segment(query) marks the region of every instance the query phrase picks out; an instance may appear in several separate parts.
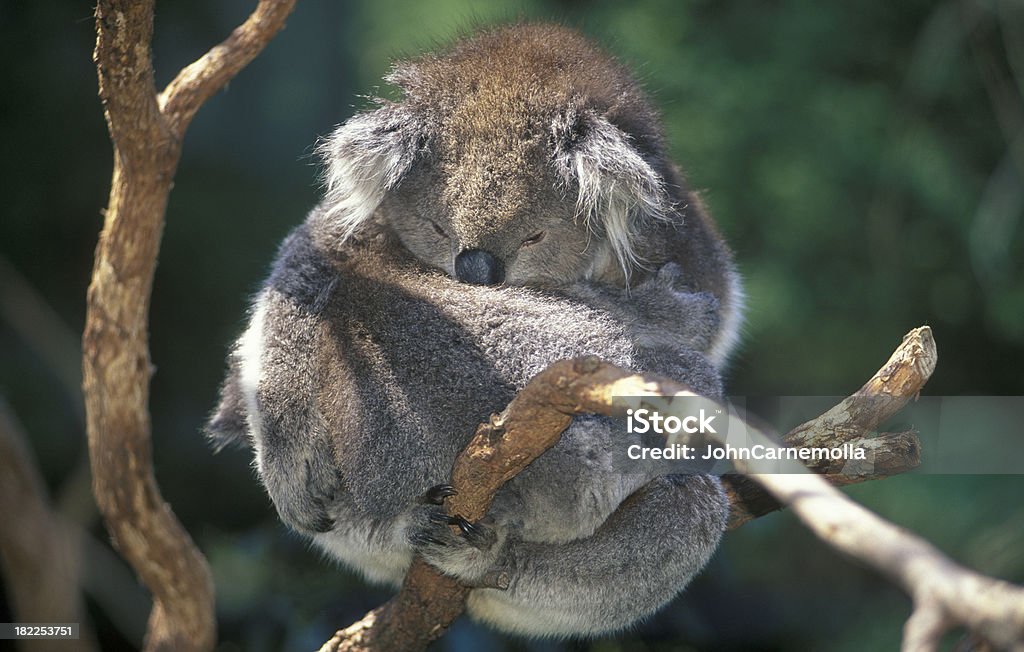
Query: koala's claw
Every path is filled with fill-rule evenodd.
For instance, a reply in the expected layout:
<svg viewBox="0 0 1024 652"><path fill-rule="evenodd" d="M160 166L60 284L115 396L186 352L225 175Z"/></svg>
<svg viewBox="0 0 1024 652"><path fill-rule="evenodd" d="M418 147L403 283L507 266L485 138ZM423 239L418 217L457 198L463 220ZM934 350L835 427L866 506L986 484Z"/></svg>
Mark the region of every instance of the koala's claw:
<svg viewBox="0 0 1024 652"><path fill-rule="evenodd" d="M440 512L433 512L429 514L428 519L431 523L453 525L457 525L460 517L455 516L451 516L446 513Z"/></svg>
<svg viewBox="0 0 1024 652"><path fill-rule="evenodd" d="M446 498L454 496L458 493L453 486L446 484L438 484L428 489L421 498L422 502L435 505L442 505Z"/></svg>
<svg viewBox="0 0 1024 652"><path fill-rule="evenodd" d="M409 537L412 544L417 547L443 547L449 550L469 548L480 550L490 549L498 539L493 527L485 521L472 522L461 516L448 514L442 506L422 505L416 512Z"/></svg>
<svg viewBox="0 0 1024 652"><path fill-rule="evenodd" d="M447 542L426 532L418 532L410 535L410 541L415 547L420 548L428 546L443 546L447 545Z"/></svg>
<svg viewBox="0 0 1024 652"><path fill-rule="evenodd" d="M460 516L456 515L452 516L442 513L435 513L430 515L430 521L434 523L454 526L458 526L464 538L472 545L476 547L483 547L491 542L487 526L475 524Z"/></svg>
<svg viewBox="0 0 1024 652"><path fill-rule="evenodd" d="M457 516L452 518L456 521L453 524L458 526L467 539L479 539L483 534L481 528L465 519Z"/></svg>

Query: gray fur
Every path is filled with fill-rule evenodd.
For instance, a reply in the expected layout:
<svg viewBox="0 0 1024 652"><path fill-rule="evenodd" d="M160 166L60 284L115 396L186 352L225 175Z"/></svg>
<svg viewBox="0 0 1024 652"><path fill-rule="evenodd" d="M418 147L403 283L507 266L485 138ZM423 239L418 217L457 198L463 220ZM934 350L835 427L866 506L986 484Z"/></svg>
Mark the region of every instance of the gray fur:
<svg viewBox="0 0 1024 652"><path fill-rule="evenodd" d="M424 499L424 491L449 479L453 461L482 420L502 409L533 376L557 360L593 353L620 366L672 376L708 396L721 396L720 375L707 353L721 337L724 305L733 303L730 256L702 211L682 223L670 164L662 157L653 114L623 71L572 32L557 27L520 25L478 36L447 55L397 67L392 77L406 89L407 100L352 118L321 147L328 160L326 200L283 243L269 278L255 300L249 327L233 349L219 407L207 428L216 441L245 440L254 448L257 471L283 520L333 556L375 581L399 584L415 552L444 572L479 587L497 571L510 576L508 589L474 588L468 602L470 614L503 630L539 636L594 635L627 627L673 598L708 561L726 524L727 502L716 478L620 473L610 461L634 440L608 418L577 417L557 445L499 491L488 517L459 536L441 519L443 508ZM452 279L454 255L468 248L484 249L503 259L506 285L469 285ZM582 67L552 81L558 56L572 62ZM526 42L517 71L502 48ZM548 234L521 252L520 243L538 228ZM467 109L460 98L471 90L486 97ZM525 94L525 82L541 90Z"/></svg>

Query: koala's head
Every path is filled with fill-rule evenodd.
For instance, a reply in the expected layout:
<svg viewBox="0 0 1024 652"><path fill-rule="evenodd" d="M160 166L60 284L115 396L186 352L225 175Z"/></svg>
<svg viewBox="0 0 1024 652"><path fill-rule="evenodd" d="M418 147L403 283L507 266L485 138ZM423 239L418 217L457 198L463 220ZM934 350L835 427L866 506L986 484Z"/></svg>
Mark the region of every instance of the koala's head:
<svg viewBox="0 0 1024 652"><path fill-rule="evenodd" d="M484 32L455 46L450 52L396 65L387 79L403 90L403 99L360 114L340 126L319 148L325 162L327 220L339 238L347 237L375 212L388 222L407 248L420 260L470 283L557 286L587 277L625 280L641 261L635 242L647 223L667 219L674 209L665 182L667 164L656 113L631 76L618 64L572 30L550 25L517 25Z"/></svg>

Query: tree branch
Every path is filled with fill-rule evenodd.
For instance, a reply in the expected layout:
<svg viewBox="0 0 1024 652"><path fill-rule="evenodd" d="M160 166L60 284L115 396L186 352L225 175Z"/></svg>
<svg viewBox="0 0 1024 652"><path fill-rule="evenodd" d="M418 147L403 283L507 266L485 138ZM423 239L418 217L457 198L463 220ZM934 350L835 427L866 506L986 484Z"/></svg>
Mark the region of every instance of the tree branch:
<svg viewBox="0 0 1024 652"><path fill-rule="evenodd" d="M27 439L5 401L0 396L0 511L8 525L0 529L0 566L12 603L14 616L21 622L50 623L80 623L79 640L37 641L39 648L86 652L97 649L89 625L82 622L83 611L81 603L78 538L51 509L42 477L27 444Z"/></svg>
<svg viewBox="0 0 1024 652"><path fill-rule="evenodd" d="M244 23L235 29L227 39L212 48L198 60L182 69L159 96L158 103L163 114L176 134L181 137L200 106L204 103L256 57L284 25L286 19L294 9L295 0L262 0Z"/></svg>
<svg viewBox="0 0 1024 652"><path fill-rule="evenodd" d="M916 432L908 431L895 433L883 433L875 437L850 440L852 446L864 449L867 453L867 460L853 461L814 460L806 467L815 472L822 475L833 485L842 486L889 477L914 469L920 464L920 442ZM783 508L782 504L757 482L743 475L732 473L721 476L730 504L728 528L734 529L753 519ZM826 440L818 445L830 447ZM836 468L842 466L853 468ZM864 465L862 470L858 465Z"/></svg>
<svg viewBox="0 0 1024 652"><path fill-rule="evenodd" d="M905 650L931 650L938 636L953 623L964 624L995 643L1009 647L1024 644L1024 589L963 569L923 541L858 506L796 461L763 463L755 460L736 463L745 483L756 482L778 502L792 506L800 519L826 542L884 572L902 586L914 599L915 611L907 626ZM456 461L452 481L459 493L448 509L469 519L481 518L498 488L555 442L574 414L622 415L629 406L618 397L653 396L695 396L684 385L665 378L632 374L592 358L556 363L535 377L502 413L483 426ZM416 559L398 596L347 629L338 631L320 651L422 649L441 634L462 610L467 590ZM891 416L920 390L935 366L937 356L929 328L913 330L887 363L862 389L835 408L790 433L798 441L834 445L825 428L838 428L844 441L850 443ZM862 442L888 454L880 470L839 477L842 484L877 477L916 465L920 445L913 433L897 433ZM746 520L764 512L741 490L731 493L732 508L747 510ZM746 423L736 423L745 428L754 443L777 446L767 435ZM444 596L444 604L438 606L432 600Z"/></svg>
<svg viewBox="0 0 1024 652"><path fill-rule="evenodd" d="M1001 649L1016 650L1024 649L1024 588L984 576L958 565L927 542L881 518L846 497L827 484L820 476L809 474L794 475L772 474L756 476L756 480L794 511L803 523L830 546L878 570L900 586L914 601L913 613L904 630L903 651L910 652L935 650L943 633L955 625L966 626Z"/></svg>
<svg viewBox="0 0 1024 652"><path fill-rule="evenodd" d="M828 475L833 484L844 485L886 477L916 468L920 462L920 442L915 432L884 433L872 438L872 432L917 396L935 369L937 362L937 350L930 328L922 327L910 331L884 365L856 392L822 415L791 430L782 440L786 445L795 448L836 446L847 443L862 447L871 454L863 468L836 468L830 460L818 460L807 466L816 473ZM773 498L764 487L740 475L729 474L723 478L730 501L730 530L750 520L781 508L782 504Z"/></svg>
<svg viewBox="0 0 1024 652"><path fill-rule="evenodd" d="M114 148L114 168L109 201L95 257L83 338L83 383L94 495L116 546L155 598L145 645L148 650L209 650L215 642L212 583L206 562L161 496L152 469L148 396L151 367L147 341L149 300L169 192L180 155L181 140L188 122L202 103L256 55L282 25L295 0L262 1L248 21L223 43L181 73L158 103L152 66L153 0L99 0L96 11L97 42L94 57L98 74L100 95Z"/></svg>
<svg viewBox="0 0 1024 652"><path fill-rule="evenodd" d="M937 349L930 328L920 327L909 332L885 364L855 393L821 416L793 429L784 438L787 445L809 447L841 443L862 437L873 430L900 411L910 400L915 399L937 366Z"/></svg>

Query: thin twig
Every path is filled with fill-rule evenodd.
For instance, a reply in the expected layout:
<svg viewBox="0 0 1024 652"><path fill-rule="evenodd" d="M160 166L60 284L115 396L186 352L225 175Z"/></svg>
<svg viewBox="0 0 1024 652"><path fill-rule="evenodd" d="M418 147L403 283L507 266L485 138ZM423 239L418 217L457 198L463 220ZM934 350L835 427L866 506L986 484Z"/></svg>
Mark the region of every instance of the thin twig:
<svg viewBox="0 0 1024 652"><path fill-rule="evenodd" d="M212 48L198 60L182 69L158 97L158 106L175 133L181 136L201 105L227 84L237 73L252 61L284 26L285 21L294 8L295 0L262 0L244 23L235 29L227 39Z"/></svg>

